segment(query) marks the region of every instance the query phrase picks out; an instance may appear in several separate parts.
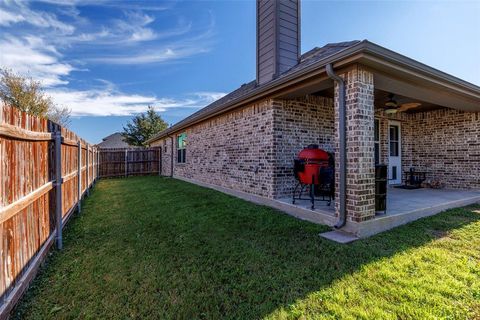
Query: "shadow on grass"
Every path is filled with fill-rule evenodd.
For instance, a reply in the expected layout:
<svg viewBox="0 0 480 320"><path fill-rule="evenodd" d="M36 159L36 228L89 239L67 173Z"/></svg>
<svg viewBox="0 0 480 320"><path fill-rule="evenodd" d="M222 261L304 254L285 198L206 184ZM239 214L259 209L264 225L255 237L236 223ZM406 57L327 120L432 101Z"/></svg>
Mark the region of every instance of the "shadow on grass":
<svg viewBox="0 0 480 320"><path fill-rule="evenodd" d="M424 245L441 237L448 237L453 231L479 221L480 215L470 208L452 210L348 245L340 245L321 238L317 235L329 228L295 219L270 208L259 206L207 189L176 180L154 177L133 178L101 181L85 204L83 214L75 218L65 232L65 250L60 253L53 253L28 292L12 315L13 319L54 317L61 318L156 318L203 319L230 318L252 319L265 317L282 308L288 310L290 306L310 294L331 286L334 281L353 274L366 265Z"/></svg>

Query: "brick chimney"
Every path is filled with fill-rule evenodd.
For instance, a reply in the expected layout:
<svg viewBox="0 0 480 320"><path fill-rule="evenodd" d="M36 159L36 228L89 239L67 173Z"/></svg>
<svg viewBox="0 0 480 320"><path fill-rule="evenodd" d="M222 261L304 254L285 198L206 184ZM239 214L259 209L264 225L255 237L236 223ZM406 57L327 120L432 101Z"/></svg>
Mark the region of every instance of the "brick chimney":
<svg viewBox="0 0 480 320"><path fill-rule="evenodd" d="M271 80L297 64L299 60L300 52L300 0L257 0L257 84L261 85Z"/></svg>

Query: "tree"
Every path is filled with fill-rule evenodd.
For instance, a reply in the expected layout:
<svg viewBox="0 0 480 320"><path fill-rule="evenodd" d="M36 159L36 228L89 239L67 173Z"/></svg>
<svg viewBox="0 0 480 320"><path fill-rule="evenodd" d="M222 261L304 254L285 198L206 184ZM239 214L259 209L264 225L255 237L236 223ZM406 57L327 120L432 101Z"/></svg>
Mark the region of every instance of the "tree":
<svg viewBox="0 0 480 320"><path fill-rule="evenodd" d="M45 117L63 126L67 126L70 122L70 117L71 111L66 107L61 107L56 105L51 97L45 94L40 82L36 81L31 78L24 77L6 69L0 69L0 99L4 101L6 104L19 109L30 114L41 117Z"/></svg>
<svg viewBox="0 0 480 320"><path fill-rule="evenodd" d="M157 114L152 106L149 106L147 112L137 115L124 127L124 131L122 134L126 142L132 145L139 146L146 146L146 141L157 133L162 131L168 128L168 124L163 120L159 114Z"/></svg>
<svg viewBox="0 0 480 320"><path fill-rule="evenodd" d="M53 105L47 113L47 118L52 121L64 127L68 128L71 122L70 115L71 117L71 111L69 108L65 107L60 107L56 105Z"/></svg>

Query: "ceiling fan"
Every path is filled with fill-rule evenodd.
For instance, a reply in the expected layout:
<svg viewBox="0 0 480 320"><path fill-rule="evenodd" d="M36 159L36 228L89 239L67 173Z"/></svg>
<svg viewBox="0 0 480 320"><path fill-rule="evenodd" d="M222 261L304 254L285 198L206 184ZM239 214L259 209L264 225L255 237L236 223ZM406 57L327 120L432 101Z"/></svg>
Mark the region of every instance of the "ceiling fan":
<svg viewBox="0 0 480 320"><path fill-rule="evenodd" d="M384 106L385 110L385 113L390 114L394 114L398 112L404 112L408 110L416 108L422 105L420 104L422 103L414 102L406 103L402 104L398 104L396 100L394 98L394 94L390 93L388 101L386 102Z"/></svg>

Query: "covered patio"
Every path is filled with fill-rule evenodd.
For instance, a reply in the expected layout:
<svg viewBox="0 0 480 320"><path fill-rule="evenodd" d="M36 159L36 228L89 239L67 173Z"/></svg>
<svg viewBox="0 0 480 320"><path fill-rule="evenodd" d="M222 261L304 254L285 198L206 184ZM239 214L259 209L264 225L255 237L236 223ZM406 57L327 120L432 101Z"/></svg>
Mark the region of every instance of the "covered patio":
<svg viewBox="0 0 480 320"><path fill-rule="evenodd" d="M389 187L387 193L387 210L376 215L374 219L379 219L384 220L385 217L398 216L412 214L419 214L419 217L428 216L452 208L469 205L480 201L480 190L435 189L425 188L412 190ZM316 201L315 209L311 210L311 202L308 200L296 200L295 204L292 204L292 198L285 197L277 200L280 202L302 210L312 211L320 215L335 216L335 207L333 202L329 207L326 202Z"/></svg>
<svg viewBox="0 0 480 320"><path fill-rule="evenodd" d="M322 130L298 130L303 134L320 135L319 145L335 155L335 199L329 207L326 202L316 202L313 211L309 200L298 200L292 205L292 197L283 194L275 199L286 212L292 211L298 217L304 211L306 219L312 220L312 212L320 216L322 221L335 221L339 216L339 170L346 170L346 224L342 229L359 237L368 236L423 217L435 214L448 209L480 202L480 106L478 102L480 98L469 85L461 80L433 70L426 70L424 65L408 61L410 70L392 67L393 65L363 57L360 64L342 69L339 64L334 70L345 82L346 136L346 166L340 165L339 112L339 85L327 76L313 79L278 96L288 102L297 99L307 100L313 96L332 99L333 103L331 107L334 117L327 118L330 125L325 124L325 118L320 118L319 126ZM375 165L385 165L387 169L386 211L381 210L379 204L378 178L375 174ZM413 190L397 188L406 184ZM298 145L299 151L307 145ZM333 140L333 144L323 142Z"/></svg>

